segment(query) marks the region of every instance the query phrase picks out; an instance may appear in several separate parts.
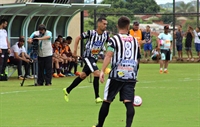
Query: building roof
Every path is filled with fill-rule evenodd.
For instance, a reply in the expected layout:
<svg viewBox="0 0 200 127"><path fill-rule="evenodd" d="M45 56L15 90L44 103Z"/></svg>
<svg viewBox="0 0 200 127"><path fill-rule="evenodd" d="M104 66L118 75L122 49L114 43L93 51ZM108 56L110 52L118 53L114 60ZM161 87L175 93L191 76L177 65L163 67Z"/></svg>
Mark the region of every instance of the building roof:
<svg viewBox="0 0 200 127"><path fill-rule="evenodd" d="M25 2L27 3L9 4L0 4L0 15L22 15L27 16L33 13L34 10L34 16L44 16L47 14L50 16L56 16L60 15L65 16L71 16L75 13L85 10L95 9L100 8L108 8L112 5L108 4L80 4L74 3L68 4L64 4L46 3L41 3L29 2Z"/></svg>

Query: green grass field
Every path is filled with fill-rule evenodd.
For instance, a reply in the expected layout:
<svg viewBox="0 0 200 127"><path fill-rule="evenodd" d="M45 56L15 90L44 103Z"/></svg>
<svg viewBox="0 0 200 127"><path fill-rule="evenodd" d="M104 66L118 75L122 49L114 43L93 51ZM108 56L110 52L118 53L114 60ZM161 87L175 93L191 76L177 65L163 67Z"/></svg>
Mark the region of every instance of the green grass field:
<svg viewBox="0 0 200 127"><path fill-rule="evenodd" d="M54 77L52 86L45 86L37 87L33 86L33 80L26 80L23 87L20 87L20 80L17 80L14 76L6 82L0 82L0 127L90 127L97 123L98 112L101 104L95 104L94 99L94 94L92 85L87 78L80 85L71 92L69 103L65 102L63 95L62 88L66 87L73 81L74 77L68 77L56 79ZM143 102L142 107L135 107L136 112L133 124L133 127L200 127L200 64L169 64L169 74L159 74L159 64L141 64L139 72L138 82L136 88L136 95L142 96ZM105 123L105 127L125 127L125 113L126 111L124 105L119 101L117 96L111 106L110 111ZM100 92L102 98L105 84L100 84Z"/></svg>

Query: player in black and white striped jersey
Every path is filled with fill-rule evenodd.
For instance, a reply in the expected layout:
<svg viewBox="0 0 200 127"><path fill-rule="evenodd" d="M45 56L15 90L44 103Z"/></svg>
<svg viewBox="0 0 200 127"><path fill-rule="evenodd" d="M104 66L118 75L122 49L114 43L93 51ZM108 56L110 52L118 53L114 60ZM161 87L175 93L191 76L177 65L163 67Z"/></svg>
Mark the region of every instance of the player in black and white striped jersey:
<svg viewBox="0 0 200 127"><path fill-rule="evenodd" d="M72 55L76 56L77 54L77 50L79 41L82 39L87 39L87 41L85 47L84 55L83 56L85 65L83 68L82 72L79 77L76 78L69 87L63 89L65 96L64 96L66 101L68 102L69 101L69 97L68 96L72 89L73 89L81 82L91 73L93 73L94 77L93 85L95 94L95 99L96 103L101 103L103 100L100 98L99 93L99 78L100 72L96 64L97 60L98 60L99 54L103 50L105 42L108 42L109 37L108 32L105 31L107 26L107 20L104 18L99 18L97 21L97 30L88 30L88 31L83 33L79 36L76 38L74 48L74 54Z"/></svg>
<svg viewBox="0 0 200 127"><path fill-rule="evenodd" d="M109 77L106 84L104 92L104 100L100 109L99 113L98 124L92 127L103 127L104 122L107 115L108 115L110 104L114 99L118 92L119 92L120 97L120 101L122 101L125 105L127 111L126 114L126 127L131 127L132 121L135 113L133 105L135 88L136 80L138 59L139 47L136 39L129 34L128 34L130 26L130 21L128 17L122 16L118 21L118 27L119 33L111 38L109 42L108 41L108 46L106 54L100 74L100 80L103 84L104 80L104 72L110 62L111 62L111 70L109 74ZM116 125L111 125L114 126Z"/></svg>

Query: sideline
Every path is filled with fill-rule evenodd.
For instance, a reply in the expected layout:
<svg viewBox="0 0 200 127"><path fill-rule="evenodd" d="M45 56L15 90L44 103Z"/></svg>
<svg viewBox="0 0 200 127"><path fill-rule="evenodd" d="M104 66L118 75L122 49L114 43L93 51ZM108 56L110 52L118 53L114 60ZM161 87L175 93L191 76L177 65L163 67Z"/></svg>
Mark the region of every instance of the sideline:
<svg viewBox="0 0 200 127"><path fill-rule="evenodd" d="M153 83L166 82L170 82L174 81L179 82L185 82L196 81L200 81L200 79L194 79L187 78L183 79L173 80L168 80L152 81L144 81L136 83L138 84L148 84ZM30 90L14 91L4 92L0 92L0 95L10 94L17 93L24 93L29 92L42 91L46 91L61 90L59 89L55 88L57 89L50 89L34 90ZM164 87L162 86L158 87L160 86L156 87L150 87L152 86L148 87L143 87L139 85L137 85L137 88L147 89L151 88L152 89L160 88L158 89L170 88L168 89L177 88L177 87L173 86L175 87ZM81 89L86 88L92 87L92 85L87 85L89 86L78 86L77 88ZM100 84L100 88L102 86L104 86Z"/></svg>

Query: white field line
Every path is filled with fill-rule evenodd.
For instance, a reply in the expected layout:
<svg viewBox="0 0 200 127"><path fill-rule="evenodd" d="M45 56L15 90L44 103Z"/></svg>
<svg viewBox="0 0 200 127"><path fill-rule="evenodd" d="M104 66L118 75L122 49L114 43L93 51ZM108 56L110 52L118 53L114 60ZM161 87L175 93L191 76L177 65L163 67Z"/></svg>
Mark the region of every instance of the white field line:
<svg viewBox="0 0 200 127"><path fill-rule="evenodd" d="M141 88L148 89L146 88L150 89L148 88L155 89L157 88L162 89L167 88L169 89L174 88L178 88L176 87L158 87L160 86L156 87L150 87L152 86L146 87L140 87L139 83L140 84L148 84L152 83L165 82L174 82L172 81L177 82L183 82L196 81L200 81L200 79L196 79L184 78L186 79L171 80L167 80L151 81L141 81L140 83L140 81L136 84L138 84L137 87L137 88ZM38 91L48 91L59 90L57 89L43 89L41 90L30 90L14 91L4 92L0 92L0 95L8 94L19 93L31 92ZM89 86L79 86L76 88L82 88L80 89L92 87L92 85L87 85ZM101 87L101 84L100 85Z"/></svg>

